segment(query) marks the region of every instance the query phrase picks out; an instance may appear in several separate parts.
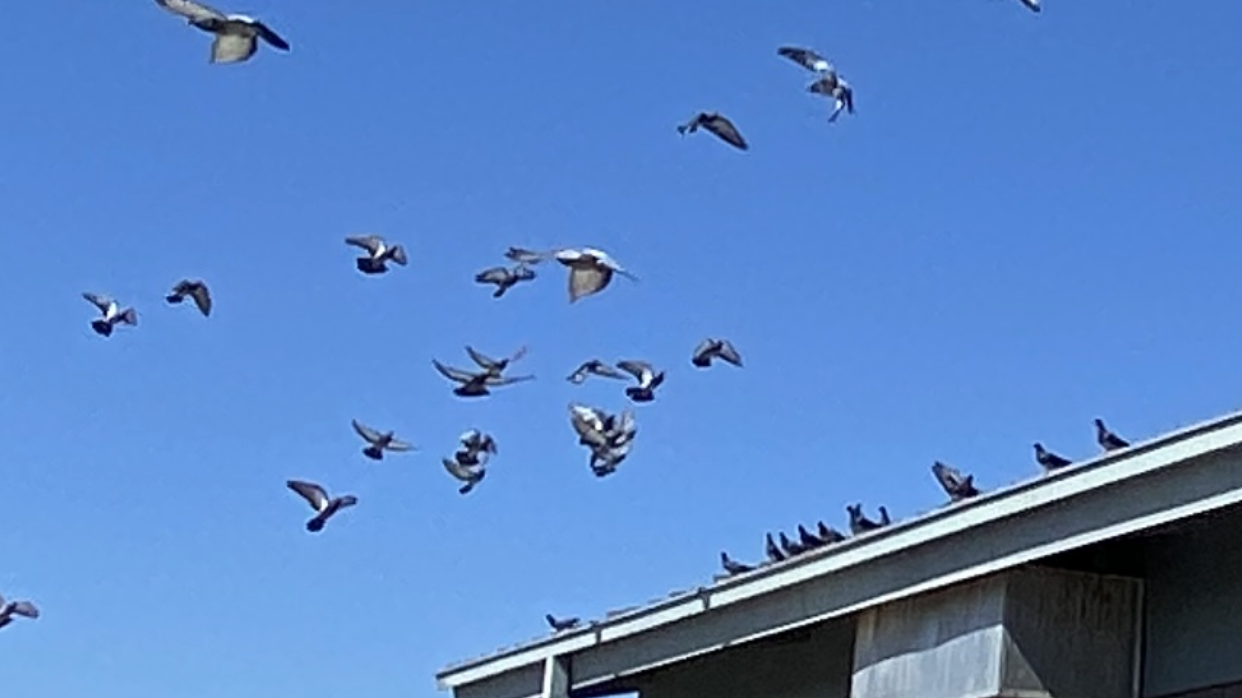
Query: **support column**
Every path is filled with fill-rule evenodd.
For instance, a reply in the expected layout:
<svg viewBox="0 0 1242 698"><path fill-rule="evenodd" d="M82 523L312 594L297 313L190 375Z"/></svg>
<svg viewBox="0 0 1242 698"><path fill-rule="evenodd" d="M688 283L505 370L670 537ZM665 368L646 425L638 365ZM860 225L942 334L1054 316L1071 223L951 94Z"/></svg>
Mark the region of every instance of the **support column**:
<svg viewBox="0 0 1242 698"><path fill-rule="evenodd" d="M568 663L565 658L553 656L545 660L541 698L569 698L570 679Z"/></svg>

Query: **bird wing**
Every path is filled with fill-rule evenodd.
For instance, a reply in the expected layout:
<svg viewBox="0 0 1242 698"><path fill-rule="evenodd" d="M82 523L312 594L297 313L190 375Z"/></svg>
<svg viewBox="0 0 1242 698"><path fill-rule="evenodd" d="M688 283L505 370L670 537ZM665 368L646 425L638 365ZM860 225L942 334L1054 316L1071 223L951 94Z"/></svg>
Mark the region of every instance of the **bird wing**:
<svg viewBox="0 0 1242 698"><path fill-rule="evenodd" d="M705 124L705 128L727 143L741 150L748 150L748 144L731 121L725 117L718 115Z"/></svg>
<svg viewBox="0 0 1242 698"><path fill-rule="evenodd" d="M493 267L478 273L475 277L475 281L479 283L485 283L502 284L508 282L512 274L508 268L504 267Z"/></svg>
<svg viewBox="0 0 1242 698"><path fill-rule="evenodd" d="M351 425L357 434L369 443L374 444L382 440L382 435L376 430L368 426L361 423L355 419L351 419Z"/></svg>
<svg viewBox="0 0 1242 698"><path fill-rule="evenodd" d="M211 7L193 0L156 0L157 4L171 12L192 21L200 21L213 19L222 21L226 19L225 15Z"/></svg>
<svg viewBox="0 0 1242 698"><path fill-rule="evenodd" d="M624 360L616 363L617 368L628 373L641 383L643 383L650 380L653 374L652 366L648 362L633 360Z"/></svg>
<svg viewBox="0 0 1242 698"><path fill-rule="evenodd" d="M411 444L405 441L399 440L394 438L389 441L385 448L388 450L396 452L402 452L415 450L415 447Z"/></svg>
<svg viewBox="0 0 1242 698"><path fill-rule="evenodd" d="M204 316L209 316L211 312L213 303L209 288L202 282L196 282L189 285L188 293L194 301L197 307Z"/></svg>
<svg viewBox="0 0 1242 698"><path fill-rule="evenodd" d="M964 481L964 477L959 470L939 462L935 462L932 466L933 474L945 490L951 492L961 487Z"/></svg>
<svg viewBox="0 0 1242 698"><path fill-rule="evenodd" d="M354 495L344 495L334 499L338 511L342 509L354 506L358 503L358 498Z"/></svg>
<svg viewBox="0 0 1242 698"><path fill-rule="evenodd" d="M466 384L476 379L476 374L470 373L463 370L445 366L433 358L433 365L439 373L450 380Z"/></svg>
<svg viewBox="0 0 1242 698"><path fill-rule="evenodd" d="M531 250L514 246L510 246L505 253L505 257L510 260L522 264L536 264L543 261L547 258L548 253Z"/></svg>
<svg viewBox="0 0 1242 698"><path fill-rule="evenodd" d="M608 364L598 360L594 360L590 365L589 371L597 375L614 379L623 380L626 378L626 374L620 371Z"/></svg>
<svg viewBox="0 0 1242 698"><path fill-rule="evenodd" d="M374 235L366 235L364 236L350 236L345 238L345 243L365 250L372 255L378 255L384 244L383 240L380 236Z"/></svg>
<svg viewBox="0 0 1242 698"><path fill-rule="evenodd" d="M463 482L470 482L478 478L482 468L477 469L466 466L460 463L455 459L443 458L442 463L449 474L456 479Z"/></svg>
<svg viewBox="0 0 1242 698"><path fill-rule="evenodd" d="M708 338L701 341L692 353L692 359L696 361L703 361L703 360L719 351L719 346L717 341L711 338Z"/></svg>
<svg viewBox="0 0 1242 698"><path fill-rule="evenodd" d="M306 500L312 508L318 511L324 510L329 505L329 499L325 490L319 484L304 481L294 480L287 480L287 487L295 492Z"/></svg>
<svg viewBox="0 0 1242 698"><path fill-rule="evenodd" d="M740 355L729 340L721 340L720 346L717 352L719 357L730 363L740 367L743 363Z"/></svg>
<svg viewBox="0 0 1242 698"><path fill-rule="evenodd" d="M468 345L465 348L467 353L474 362L482 368L490 370L499 368L500 362L497 360L479 352Z"/></svg>
<svg viewBox="0 0 1242 698"><path fill-rule="evenodd" d="M489 376L485 382L487 386L502 386L532 380L536 377L533 375L524 375L522 376L505 377Z"/></svg>
<svg viewBox="0 0 1242 698"><path fill-rule="evenodd" d="M267 43L277 49L284 51L290 50L290 45L286 40L265 24L261 22L255 22L253 25L259 36Z"/></svg>
<svg viewBox="0 0 1242 698"><path fill-rule="evenodd" d="M1037 13L1041 11L1041 5L1039 0L1020 0L1022 4L1032 11Z"/></svg>
<svg viewBox="0 0 1242 698"><path fill-rule="evenodd" d="M83 298L97 307L101 312L106 314L108 310L115 302L110 296L88 292L82 293Z"/></svg>
<svg viewBox="0 0 1242 698"><path fill-rule="evenodd" d="M800 65L808 70L816 71L816 64L821 63L828 64L828 70L832 69L825 58L813 50L805 48L789 46L778 47L778 54Z"/></svg>
<svg viewBox="0 0 1242 698"><path fill-rule="evenodd" d="M31 619L37 619L40 615L38 608L32 603L28 601L18 601L13 604L11 611L13 613Z"/></svg>
<svg viewBox="0 0 1242 698"><path fill-rule="evenodd" d="M211 53L211 63L235 63L247 61L257 51L257 42L254 37L235 34L217 34L212 44Z"/></svg>

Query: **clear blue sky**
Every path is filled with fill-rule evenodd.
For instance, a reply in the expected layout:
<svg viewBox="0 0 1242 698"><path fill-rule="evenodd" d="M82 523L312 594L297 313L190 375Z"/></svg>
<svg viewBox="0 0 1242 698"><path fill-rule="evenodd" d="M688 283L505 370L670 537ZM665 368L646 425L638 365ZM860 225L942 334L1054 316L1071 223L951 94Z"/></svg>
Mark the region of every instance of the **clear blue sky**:
<svg viewBox="0 0 1242 698"><path fill-rule="evenodd" d="M0 631L4 697L432 696L436 668L544 632L543 613L591 617L711 579L721 548L746 561L760 557L763 533L821 519L842 527L848 501L910 517L943 501L927 469L938 458L973 472L986 489L1038 474L1029 448L1035 439L1074 459L1094 454L1093 416L1135 441L1239 407L1239 293L1242 85L1236 34L1242 6L1230 0L1047 0L1040 16L1009 0L736 3L566 0L342 4L264 0L220 7L264 17L294 45L286 56L265 48L245 66L208 66L208 38L147 0L110 3L17 3L6 9L0 124L1 289L8 300L0 400L0 594L37 601L45 617ZM563 381L580 360L647 358L670 372L655 403L638 407L639 436L616 476L594 479L567 423L570 400L623 408L620 384ZM497 302L471 279L509 246L600 245L640 276L570 307L559 267ZM429 360L463 365L466 342L498 356L526 343L536 380L470 403L453 397ZM774 53L785 42L825 51L856 88L857 115L825 124L829 104L803 92L811 77ZM438 461L471 426L494 433L501 448L486 482L463 498ZM408 245L411 264L379 279L360 276L342 237L371 231ZM314 537L301 528L311 511L283 485L288 477L313 479L362 500ZM138 307L141 325L105 340L92 334L83 290L106 292ZM739 154L705 133L681 140L674 127L702 108L730 115L753 146ZM350 417L406 436L423 450L374 464L361 456ZM181 276L203 276L217 296L213 318L163 305L162 294ZM695 372L688 353L704 335L732 337L748 365Z"/></svg>

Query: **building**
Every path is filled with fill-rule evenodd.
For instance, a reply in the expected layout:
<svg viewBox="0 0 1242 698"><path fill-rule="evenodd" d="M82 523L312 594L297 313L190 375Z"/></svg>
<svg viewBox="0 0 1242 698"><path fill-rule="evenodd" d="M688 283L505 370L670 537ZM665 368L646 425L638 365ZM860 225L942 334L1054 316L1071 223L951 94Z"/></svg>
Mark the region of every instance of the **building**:
<svg viewBox="0 0 1242 698"><path fill-rule="evenodd" d="M882 529L591 624L444 669L436 679L457 698L566 698L638 693L644 698L1039 698L1242 698L1242 413L1237 413L1118 451Z"/></svg>

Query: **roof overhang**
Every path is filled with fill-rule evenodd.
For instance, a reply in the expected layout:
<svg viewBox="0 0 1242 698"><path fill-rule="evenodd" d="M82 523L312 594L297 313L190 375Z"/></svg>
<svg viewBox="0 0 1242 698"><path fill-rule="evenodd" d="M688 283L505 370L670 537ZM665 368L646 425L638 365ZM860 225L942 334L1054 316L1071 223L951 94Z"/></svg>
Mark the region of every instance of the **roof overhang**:
<svg viewBox="0 0 1242 698"><path fill-rule="evenodd" d="M668 664L1024 564L1070 550L1152 528L1242 502L1242 422L1242 413L1235 413L962 502L827 547L584 627L441 670L437 677L438 687L463 694L518 698L540 694L544 667L552 660L567 660L573 670L568 682L574 691L600 688Z"/></svg>

